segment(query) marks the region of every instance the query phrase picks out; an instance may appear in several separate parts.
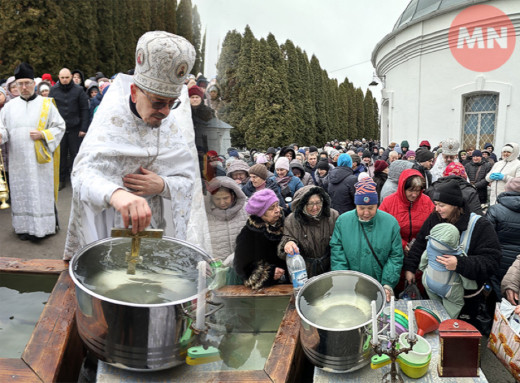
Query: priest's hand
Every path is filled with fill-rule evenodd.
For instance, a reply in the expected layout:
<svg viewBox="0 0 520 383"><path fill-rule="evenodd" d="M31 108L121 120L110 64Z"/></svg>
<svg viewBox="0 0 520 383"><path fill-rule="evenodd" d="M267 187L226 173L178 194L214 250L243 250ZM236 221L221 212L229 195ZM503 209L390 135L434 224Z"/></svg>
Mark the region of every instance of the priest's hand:
<svg viewBox="0 0 520 383"><path fill-rule="evenodd" d="M87 133L83 131L79 131L78 136L79 137L81 138L85 136L86 134Z"/></svg>
<svg viewBox="0 0 520 383"><path fill-rule="evenodd" d="M152 215L151 210L146 200L122 189L118 189L111 195L110 204L121 214L125 228L132 224L132 233L135 234L146 229L150 224Z"/></svg>
<svg viewBox="0 0 520 383"><path fill-rule="evenodd" d="M38 130L32 130L28 133L30 133L30 138L35 141L38 140L43 139L44 137L42 132Z"/></svg>
<svg viewBox="0 0 520 383"><path fill-rule="evenodd" d="M165 186L164 181L161 177L154 173L146 169L141 166L140 170L142 174L128 174L123 177L123 185L132 190L134 195L141 196L158 195L163 191Z"/></svg>

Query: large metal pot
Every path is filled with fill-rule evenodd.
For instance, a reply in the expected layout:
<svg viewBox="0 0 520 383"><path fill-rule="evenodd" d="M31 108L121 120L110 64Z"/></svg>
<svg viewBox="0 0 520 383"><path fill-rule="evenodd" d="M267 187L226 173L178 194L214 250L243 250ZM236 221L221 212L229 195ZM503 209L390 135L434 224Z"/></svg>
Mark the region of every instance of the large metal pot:
<svg viewBox="0 0 520 383"><path fill-rule="evenodd" d="M200 260L212 261L211 257L198 248L186 242L172 238L164 237L160 239L142 239L140 249L142 260L137 266L135 276L130 276L139 281L139 285L118 284L118 278L125 278L127 265L125 258L131 246L131 238L108 238L92 243L75 254L70 263L70 274L75 284L77 304L76 317L79 334L86 345L98 358L117 367L139 371L161 370L185 363L185 350L192 345L193 336L189 328L190 320L186 315L192 302L197 298L197 265ZM96 282L96 276L108 271L115 273L113 278L103 279L103 286L112 284L110 294L101 293ZM113 293L120 294L128 293L130 299L116 299L105 296ZM182 292L166 291L165 285L170 290L182 289ZM175 298L168 302L168 294L174 294ZM147 274L147 279L139 280L140 276ZM135 293L137 302L131 302ZM146 289L147 293L141 294L141 289Z"/></svg>
<svg viewBox="0 0 520 383"><path fill-rule="evenodd" d="M296 307L301 320L300 337L305 354L314 365L328 371L341 373L355 371L369 363L372 351L370 343L371 325L371 309L370 302L375 299L378 316L383 309L385 302L385 294L383 286L375 279L362 273L354 271L332 271L312 278L302 287L296 298Z"/></svg>

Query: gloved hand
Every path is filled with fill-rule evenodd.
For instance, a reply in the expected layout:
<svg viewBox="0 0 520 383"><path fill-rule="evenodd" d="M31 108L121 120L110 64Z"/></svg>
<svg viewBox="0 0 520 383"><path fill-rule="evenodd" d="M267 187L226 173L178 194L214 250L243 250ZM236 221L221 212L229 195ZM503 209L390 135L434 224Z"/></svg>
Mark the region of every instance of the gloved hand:
<svg viewBox="0 0 520 383"><path fill-rule="evenodd" d="M493 173L490 175L490 179L493 180L503 180L504 176L504 174L500 173L496 172L498 173Z"/></svg>

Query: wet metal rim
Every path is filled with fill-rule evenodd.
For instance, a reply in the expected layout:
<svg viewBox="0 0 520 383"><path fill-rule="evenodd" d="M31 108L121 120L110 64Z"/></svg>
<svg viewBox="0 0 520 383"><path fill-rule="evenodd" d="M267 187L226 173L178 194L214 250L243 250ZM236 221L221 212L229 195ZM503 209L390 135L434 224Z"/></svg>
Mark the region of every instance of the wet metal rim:
<svg viewBox="0 0 520 383"><path fill-rule="evenodd" d="M178 304L182 304L197 299L198 294L195 294L189 297L176 301L166 302L158 304L143 304L131 303L112 299L96 293L86 287L76 278L75 271L78 261L82 254L83 254L92 248L105 243L113 241L115 239L111 237L96 241L84 247L76 252L70 262L69 267L69 274L75 285L86 293L98 299L118 305L133 307L149 308L154 307L166 307ZM163 236L161 240L168 240L172 242L181 244L199 252L206 256L208 260L212 258L205 251L194 245L185 241L173 237ZM117 240L121 240L118 237Z"/></svg>
<svg viewBox="0 0 520 383"><path fill-rule="evenodd" d="M380 289L383 299L383 303L380 309L377 313L378 318L380 316L385 306L386 295L383 287L377 280L370 276L360 272L348 270L337 270L318 275L308 280L298 293L296 300L296 307L299 317L309 325L319 329L334 332L343 332L362 328L370 324L371 325L372 320L371 318L365 322L359 325L353 327L341 329L324 327L310 321L304 316L300 310L300 300L303 291L311 286L315 282L326 277L332 277L336 275L348 275L357 276L365 279L371 282Z"/></svg>

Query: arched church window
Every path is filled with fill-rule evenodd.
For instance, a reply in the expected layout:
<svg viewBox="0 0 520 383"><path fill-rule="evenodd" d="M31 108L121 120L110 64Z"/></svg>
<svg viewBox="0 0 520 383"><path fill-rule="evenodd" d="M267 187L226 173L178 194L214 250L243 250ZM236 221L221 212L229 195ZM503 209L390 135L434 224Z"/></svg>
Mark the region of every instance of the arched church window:
<svg viewBox="0 0 520 383"><path fill-rule="evenodd" d="M496 121L498 110L498 93L479 93L470 95L463 97L464 108L462 148L472 147L482 149L485 143L489 142L494 144L496 128Z"/></svg>

